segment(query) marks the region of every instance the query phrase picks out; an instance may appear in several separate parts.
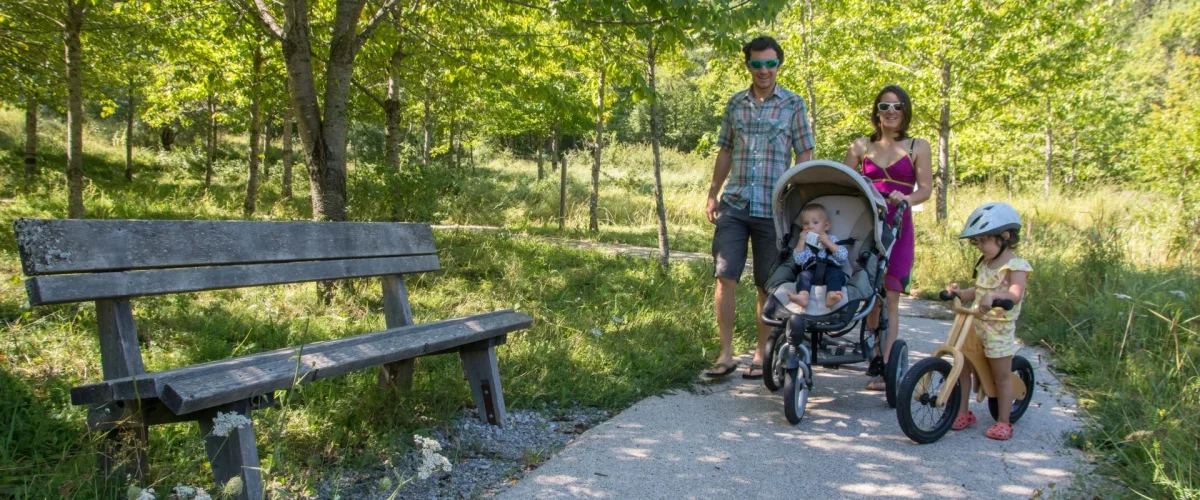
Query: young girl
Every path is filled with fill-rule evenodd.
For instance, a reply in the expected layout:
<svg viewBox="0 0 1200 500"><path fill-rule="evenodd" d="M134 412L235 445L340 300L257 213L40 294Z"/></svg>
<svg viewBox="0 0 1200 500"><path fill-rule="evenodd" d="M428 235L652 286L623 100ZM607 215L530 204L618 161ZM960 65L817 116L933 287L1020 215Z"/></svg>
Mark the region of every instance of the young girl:
<svg viewBox="0 0 1200 500"><path fill-rule="evenodd" d="M973 323L993 373L999 406L998 421L985 433L990 439L1005 440L1012 438L1013 430L1009 418L1013 401L1011 377L998 375L1011 373L1012 359L1018 348L1015 339L1015 321L1019 316L1027 278L1032 269L1028 262L1013 252L1018 243L1021 224L1019 214L1010 206L1004 203L988 203L977 208L969 217L959 239L968 239L982 254L975 268L975 287L960 290L957 284L950 284L946 290L958 294L963 301L975 300L975 307L989 313ZM950 428L960 430L975 424L977 420L974 414L968 410L971 388L971 370L969 361L959 377L962 393L959 414ZM1010 311L991 311L993 302L999 299L1011 299L1015 305Z"/></svg>

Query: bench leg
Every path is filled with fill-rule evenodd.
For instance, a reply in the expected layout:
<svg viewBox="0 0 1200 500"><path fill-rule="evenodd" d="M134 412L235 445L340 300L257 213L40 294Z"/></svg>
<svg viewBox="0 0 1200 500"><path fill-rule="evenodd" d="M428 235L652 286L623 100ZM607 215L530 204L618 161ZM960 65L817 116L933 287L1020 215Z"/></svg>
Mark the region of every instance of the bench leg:
<svg viewBox="0 0 1200 500"><path fill-rule="evenodd" d="M494 342L490 339L465 346L460 351L460 357L463 363L466 378L470 386L480 419L494 425L504 427L506 420L506 410L501 388Z"/></svg>
<svg viewBox="0 0 1200 500"><path fill-rule="evenodd" d="M199 421L201 432L205 437L205 446L213 472L217 492L223 490L233 478L240 478L242 485L240 493L232 497L241 500L261 500L265 496L256 444L253 424L234 429L226 436L217 436L213 434L214 424L218 411L224 413L234 412L250 418L251 400L243 400L207 410Z"/></svg>
<svg viewBox="0 0 1200 500"><path fill-rule="evenodd" d="M379 386L384 389L390 389L402 392L407 392L411 390L412 386L415 363L415 359L408 359L382 365L379 371Z"/></svg>
<svg viewBox="0 0 1200 500"><path fill-rule="evenodd" d="M140 484L148 472L147 447L147 425L135 401L127 402L123 401L94 406L89 410L88 424L90 431L102 433L99 444L98 467L99 472L106 481L117 481L117 484L124 484L124 478L129 477Z"/></svg>

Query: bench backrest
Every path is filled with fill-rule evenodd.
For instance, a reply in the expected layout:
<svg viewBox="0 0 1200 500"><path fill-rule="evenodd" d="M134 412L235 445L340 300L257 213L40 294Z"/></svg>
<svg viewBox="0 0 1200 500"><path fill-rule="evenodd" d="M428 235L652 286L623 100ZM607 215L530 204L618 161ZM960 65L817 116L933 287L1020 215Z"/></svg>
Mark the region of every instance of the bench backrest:
<svg viewBox="0 0 1200 500"><path fill-rule="evenodd" d="M19 219L14 226L31 305L62 303L255 286L411 273L440 269L431 229L427 224L395 223L130 220L73 220Z"/></svg>

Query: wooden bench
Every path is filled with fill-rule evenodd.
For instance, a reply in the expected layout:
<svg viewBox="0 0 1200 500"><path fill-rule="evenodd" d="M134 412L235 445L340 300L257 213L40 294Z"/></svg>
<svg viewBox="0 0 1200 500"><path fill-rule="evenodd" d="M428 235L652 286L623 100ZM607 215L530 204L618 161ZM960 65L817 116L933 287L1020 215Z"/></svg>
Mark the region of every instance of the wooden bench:
<svg viewBox="0 0 1200 500"><path fill-rule="evenodd" d="M262 499L263 489L252 424L236 429L226 437L214 435L214 418L220 413L235 412L248 417L252 411L272 404L275 391L379 365L380 386L402 390L410 388L415 357L458 351L481 419L503 427L506 413L494 347L505 342L507 333L529 327L531 317L508 310L414 326L403 275L440 269L431 229L427 224L216 221L65 220L20 219L14 224L30 305L95 301L103 381L71 389L72 403L89 406L88 429L105 434L99 463L102 472L143 476L147 471L145 443L148 426L183 421L198 421L218 488L237 476L244 484L240 498ZM375 276L381 276L386 330L146 374L130 299L134 297Z"/></svg>

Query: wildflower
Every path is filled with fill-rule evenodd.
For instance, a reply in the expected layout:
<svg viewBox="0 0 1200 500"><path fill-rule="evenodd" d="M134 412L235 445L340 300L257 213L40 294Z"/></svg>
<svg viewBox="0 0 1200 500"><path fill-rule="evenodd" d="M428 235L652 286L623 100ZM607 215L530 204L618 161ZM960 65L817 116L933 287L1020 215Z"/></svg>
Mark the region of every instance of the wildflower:
<svg viewBox="0 0 1200 500"><path fill-rule="evenodd" d="M1114 293L1113 296L1119 299L1128 300L1129 300L1133 298L1131 296L1119 293Z"/></svg>
<svg viewBox="0 0 1200 500"><path fill-rule="evenodd" d="M214 424L212 431L212 435L222 437L227 437L235 429L252 425L251 419L236 412L223 413L218 411L217 417L213 418Z"/></svg>
<svg viewBox="0 0 1200 500"><path fill-rule="evenodd" d="M127 497L130 500L155 500L156 498L155 493L153 488L149 488L143 489L133 485L131 485L127 490Z"/></svg>
<svg viewBox="0 0 1200 500"><path fill-rule="evenodd" d="M221 495L226 498L232 498L240 495L243 489L243 482L241 476L234 476L223 486Z"/></svg>
<svg viewBox="0 0 1200 500"><path fill-rule="evenodd" d="M626 320L622 317L615 315L613 317L612 315L612 320L615 324L620 325L624 323L625 321Z"/></svg>
<svg viewBox="0 0 1200 500"><path fill-rule="evenodd" d="M171 492L180 500L212 500L210 495L203 488L195 488L184 485L177 485Z"/></svg>
<svg viewBox="0 0 1200 500"><path fill-rule="evenodd" d="M440 444L437 440L414 435L414 443L421 447L422 461L418 467L418 478L423 480L428 478L435 472L439 471L448 472L452 471L452 466L447 458L437 453L441 448Z"/></svg>
<svg viewBox="0 0 1200 500"><path fill-rule="evenodd" d="M596 337L600 337L602 334L602 330L597 327L593 327L591 330L591 334Z"/></svg>
<svg viewBox="0 0 1200 500"><path fill-rule="evenodd" d="M1189 297L1188 296L1184 291L1180 290L1173 290L1168 293L1170 293L1182 299L1186 299L1185 300Z"/></svg>

